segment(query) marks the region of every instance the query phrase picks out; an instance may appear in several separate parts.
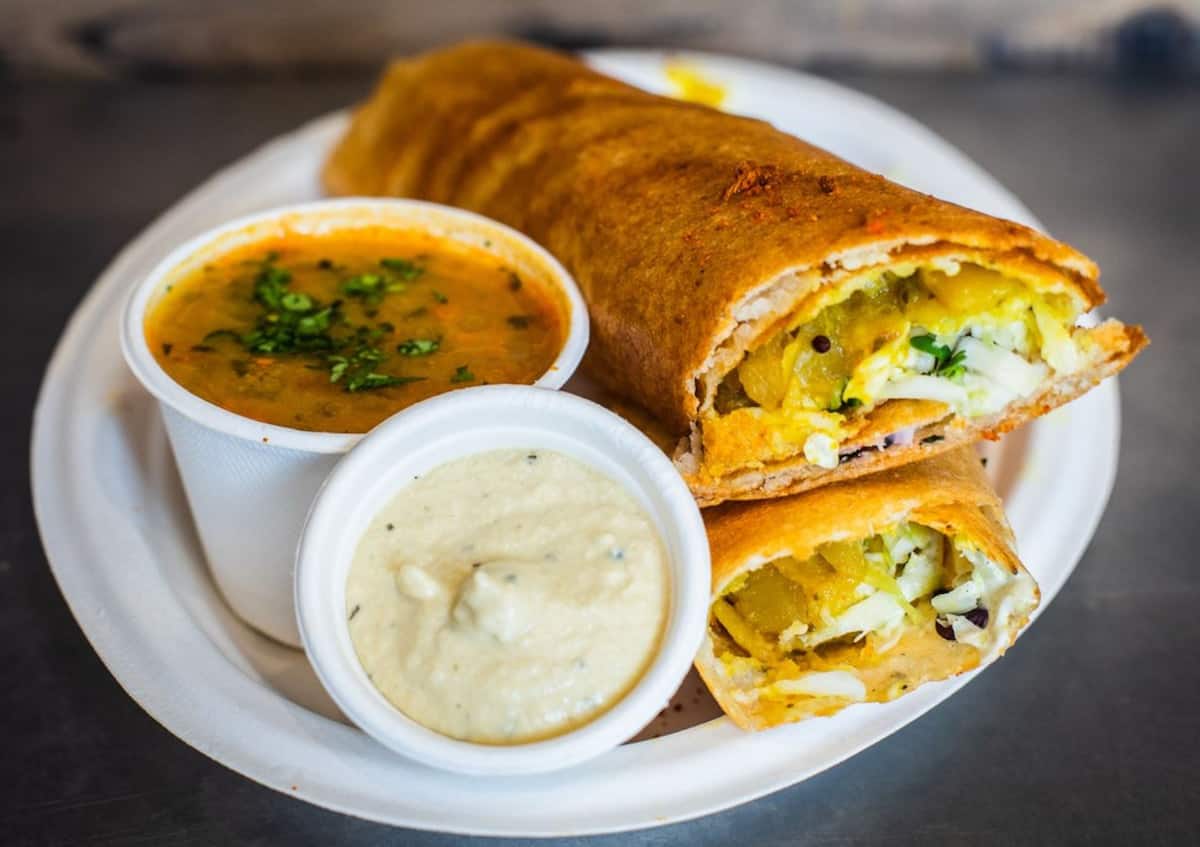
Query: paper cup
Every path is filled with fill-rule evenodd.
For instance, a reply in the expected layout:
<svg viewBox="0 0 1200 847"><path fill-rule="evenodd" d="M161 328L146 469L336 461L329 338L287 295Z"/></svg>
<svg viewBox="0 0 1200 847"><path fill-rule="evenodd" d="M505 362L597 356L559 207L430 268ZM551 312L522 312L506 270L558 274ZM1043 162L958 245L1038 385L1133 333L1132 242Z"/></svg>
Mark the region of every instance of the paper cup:
<svg viewBox="0 0 1200 847"><path fill-rule="evenodd" d="M635 427L609 410L575 395L527 387L487 385L423 401L385 421L337 465L315 501L297 556L296 584L297 610L306 651L321 681L345 714L366 732L393 750L427 764L467 774L521 774L561 769L602 753L629 739L652 720L667 703L692 665L707 624L711 567L707 539L699 509L669 458ZM420 725L390 704L368 678L352 645L346 614L346 579L360 538L373 517L415 476L463 456L504 448L555 450L594 468L624 487L643 507L657 529L667 555L670 587L666 626L653 661L634 687L609 709L587 724L546 740L514 745L479 744L450 738Z"/></svg>
<svg viewBox="0 0 1200 847"><path fill-rule="evenodd" d="M566 339L558 357L534 385L554 390L562 386L576 369L588 342L588 319L585 304L571 276L549 253L521 234L497 222L463 210L412 200L341 199L284 207L236 220L184 243L165 258L132 290L124 310L121 331L122 353L135 376L159 402L168 435L212 574L225 599L242 619L265 634L290 645L300 646L293 605L292 570L296 546L311 500L336 461L362 438L361 434L308 432L259 422L225 410L185 390L162 369L147 346L144 318L167 286L212 259L245 245L285 234L323 234L358 228L393 228L399 233L419 231L482 248L520 273L558 287L568 310Z"/></svg>

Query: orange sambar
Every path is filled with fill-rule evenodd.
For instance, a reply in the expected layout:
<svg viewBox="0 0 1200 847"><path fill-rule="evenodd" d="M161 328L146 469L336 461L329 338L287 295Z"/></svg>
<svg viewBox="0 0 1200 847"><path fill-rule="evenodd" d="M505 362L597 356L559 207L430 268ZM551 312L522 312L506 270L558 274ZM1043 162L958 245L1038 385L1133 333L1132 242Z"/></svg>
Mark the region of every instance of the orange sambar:
<svg viewBox="0 0 1200 847"><path fill-rule="evenodd" d="M292 235L242 246L209 262L170 284L147 313L144 332L151 351L164 370L186 390L227 410L263 422L307 431L363 433L406 406L456 388L493 383L532 384L549 369L565 343L567 308L560 293L544 280L523 277L487 251L413 231L357 229L318 235Z"/></svg>

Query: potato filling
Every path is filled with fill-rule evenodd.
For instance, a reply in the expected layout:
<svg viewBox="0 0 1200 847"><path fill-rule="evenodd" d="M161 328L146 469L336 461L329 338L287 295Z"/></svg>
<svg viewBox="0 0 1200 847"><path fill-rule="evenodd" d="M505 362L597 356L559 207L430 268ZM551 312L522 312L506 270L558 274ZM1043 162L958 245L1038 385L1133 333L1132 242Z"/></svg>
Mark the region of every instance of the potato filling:
<svg viewBox="0 0 1200 847"><path fill-rule="evenodd" d="M887 400L934 400L967 419L995 414L1014 401L1034 394L1050 373L1067 374L1080 369L1083 354L1071 331L1080 309L1067 294L1035 291L1022 282L981 266L952 264L943 269L905 267L885 272L848 291L833 292L844 299L816 304L815 316L801 316L796 323L750 352L718 387L714 411L703 424L706 451L712 465L746 464L746 451L757 452L749 461L768 461L803 452L809 461L823 467L837 467L840 444L864 426L868 413ZM756 444L750 434L757 431L763 434Z"/></svg>
<svg viewBox="0 0 1200 847"><path fill-rule="evenodd" d="M868 699L869 692L857 672L884 659L906 633L925 627L945 639L984 648L990 639L989 618L1014 586L1033 583L1026 575L1014 575L968 544L956 541L924 525L906 522L866 539L826 543L807 559L781 557L734 579L711 606L710 629L715 653L732 675L747 677L758 690L769 695L830 696L854 701Z"/></svg>

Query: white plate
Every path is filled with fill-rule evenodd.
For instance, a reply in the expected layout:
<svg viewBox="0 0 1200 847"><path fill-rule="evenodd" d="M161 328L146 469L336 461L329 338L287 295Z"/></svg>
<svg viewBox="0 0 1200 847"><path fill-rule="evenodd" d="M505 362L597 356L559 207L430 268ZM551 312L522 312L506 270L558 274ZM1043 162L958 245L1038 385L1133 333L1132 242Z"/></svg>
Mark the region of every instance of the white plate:
<svg viewBox="0 0 1200 847"><path fill-rule="evenodd" d="M301 654L259 636L232 616L210 582L154 405L125 369L117 346L121 296L174 245L223 221L267 207L317 198L319 165L347 119L340 113L314 122L257 150L188 195L124 249L105 271L70 322L47 371L35 417L32 451L34 500L42 539L59 585L92 646L128 693L166 728L205 754L264 785L331 809L397 825L466 833L517 835L570 835L645 827L713 812L803 780L896 731L956 691L972 677L928 685L892 704L854 706L836 717L749 735L713 715L712 703L690 678L670 711L646 734L669 733L622 747L603 758L564 773L517 779L466 778L428 769L397 757L342 721ZM911 119L853 91L801 74L728 58L690 55L688 61L729 87L728 110L755 115L914 187L1003 216L1036 224L1028 210L969 160ZM1008 438L991 463L1027 564L1041 584L1044 609L1070 574L1100 519L1115 473L1118 426L1117 386L1111 381L1080 400ZM648 88L664 90L661 52L594 53L596 66Z"/></svg>

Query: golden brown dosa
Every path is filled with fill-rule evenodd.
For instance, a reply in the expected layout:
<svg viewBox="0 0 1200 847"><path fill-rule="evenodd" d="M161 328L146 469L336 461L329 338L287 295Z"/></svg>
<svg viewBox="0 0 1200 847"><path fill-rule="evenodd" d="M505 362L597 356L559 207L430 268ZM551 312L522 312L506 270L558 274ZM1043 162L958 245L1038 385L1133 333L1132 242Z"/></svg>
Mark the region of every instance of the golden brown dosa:
<svg viewBox="0 0 1200 847"><path fill-rule="evenodd" d="M861 478L837 483L792 496L760 502L730 503L704 511L713 562L712 596L715 600L739 575L783 556L806 559L824 542L868 537L906 520L922 524L948 536L965 539L1010 573L1027 573L1012 548L1013 540L999 500L986 481L973 450L966 448ZM947 678L972 669L992 657L971 646L942 639L931 623L909 629L891 649L868 660L858 670L870 702L884 702L910 692L925 682ZM696 668L725 712L742 728L757 729L838 711L849 703L844 699L823 697L763 697L751 681L732 672L713 652L720 637L711 626L696 659ZM1036 586L1030 603L1013 608L1005 621L992 610L992 655L1000 655L1017 637L1036 605Z"/></svg>
<svg viewBox="0 0 1200 847"><path fill-rule="evenodd" d="M809 463L799 451L781 459L729 468L705 466L701 428L722 377L817 292L863 274L863 269L905 262L973 262L1014 276L1031 286L1069 294L1082 310L1103 302L1094 263L1070 247L1027 228L905 188L761 122L646 93L591 70L569 57L514 42L473 42L394 62L332 153L322 176L331 193L417 197L472 209L512 225L545 245L574 274L589 304L593 336L585 367L603 386L652 413L677 439L676 462L701 504L776 496L894 466L1004 431L1068 401L1126 365L1147 341L1140 329L1110 321L1090 333L1102 352L1081 372L1047 381L1038 392L985 419L959 419L935 402L892 408L888 425L919 430L911 443L864 451L884 435L881 422L842 447L842 464L830 470Z"/></svg>

